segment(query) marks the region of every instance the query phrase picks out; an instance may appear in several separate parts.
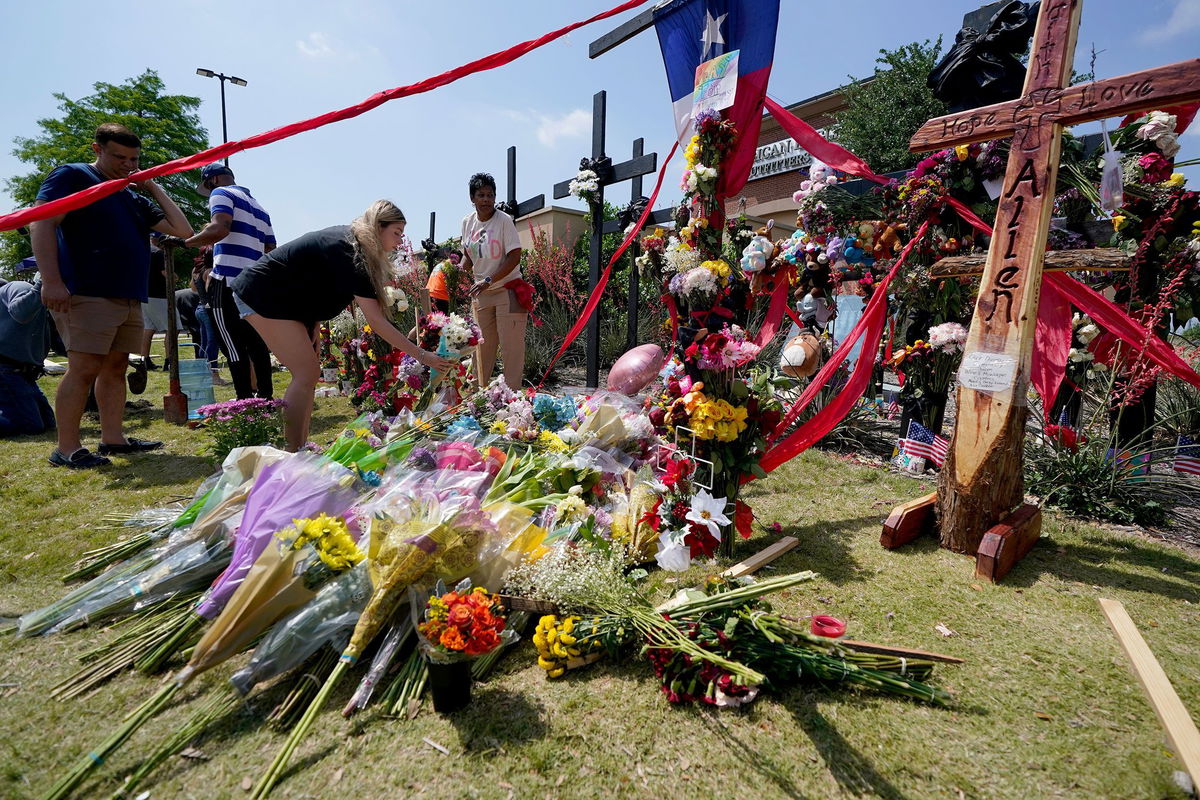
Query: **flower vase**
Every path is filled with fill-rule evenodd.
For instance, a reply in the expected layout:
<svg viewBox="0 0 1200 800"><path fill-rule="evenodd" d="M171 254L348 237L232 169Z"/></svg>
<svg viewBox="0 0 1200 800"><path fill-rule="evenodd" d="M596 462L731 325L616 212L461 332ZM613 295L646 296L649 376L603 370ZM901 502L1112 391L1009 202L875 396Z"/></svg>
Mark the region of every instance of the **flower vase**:
<svg viewBox="0 0 1200 800"><path fill-rule="evenodd" d="M448 714L462 709L470 704L472 682L471 663L468 659L450 662L428 662L428 682L432 695L434 710L442 714Z"/></svg>

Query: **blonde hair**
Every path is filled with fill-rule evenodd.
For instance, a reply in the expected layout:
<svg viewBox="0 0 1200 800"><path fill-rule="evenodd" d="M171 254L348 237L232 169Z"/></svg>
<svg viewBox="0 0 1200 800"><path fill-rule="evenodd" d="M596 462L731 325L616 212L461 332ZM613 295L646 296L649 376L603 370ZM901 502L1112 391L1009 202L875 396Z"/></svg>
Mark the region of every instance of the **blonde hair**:
<svg viewBox="0 0 1200 800"><path fill-rule="evenodd" d="M377 299L384 308L388 306L385 294L385 287L391 277L392 269L391 254L385 250L380 239L380 233L387 224L406 222L403 212L390 200L377 200L369 206L365 212L351 223L355 259L363 265L375 291Z"/></svg>

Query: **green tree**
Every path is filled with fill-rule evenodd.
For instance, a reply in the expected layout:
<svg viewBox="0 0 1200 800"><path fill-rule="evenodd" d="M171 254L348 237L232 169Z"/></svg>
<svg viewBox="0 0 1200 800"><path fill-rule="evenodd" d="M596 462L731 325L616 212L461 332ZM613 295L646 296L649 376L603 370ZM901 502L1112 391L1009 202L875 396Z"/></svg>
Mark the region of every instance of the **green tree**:
<svg viewBox="0 0 1200 800"><path fill-rule="evenodd" d="M37 120L39 134L28 137L15 137L13 155L33 168L29 173L8 179L5 186L18 207L32 206L44 177L58 164L94 161L90 147L96 127L103 122L117 122L127 126L141 137L143 143L141 165L145 168L208 149L208 136L196 113L201 103L199 97L164 94L165 85L154 70L147 71L118 85L101 82L94 84L92 94L74 101L61 93L54 94L62 113L59 117ZM194 190L199 179L197 170L165 176L158 181L185 213L194 228L198 229L208 220L207 201ZM0 237L0 271L9 272L18 260L31 254L28 238L10 230Z"/></svg>
<svg viewBox="0 0 1200 800"><path fill-rule="evenodd" d="M947 106L933 95L926 83L927 77L939 60L941 49L941 36L935 42L911 43L893 51L881 50L873 80L860 81L850 76L852 82L840 88L849 106L837 114L831 132L831 138L865 160L878 173L908 169L924 156L908 152L908 142L917 129L929 119L949 113Z"/></svg>

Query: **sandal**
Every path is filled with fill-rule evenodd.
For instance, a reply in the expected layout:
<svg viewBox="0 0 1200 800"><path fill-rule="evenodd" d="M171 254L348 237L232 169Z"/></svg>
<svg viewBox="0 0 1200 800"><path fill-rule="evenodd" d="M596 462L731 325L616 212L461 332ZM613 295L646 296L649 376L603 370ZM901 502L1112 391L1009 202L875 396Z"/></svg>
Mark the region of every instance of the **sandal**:
<svg viewBox="0 0 1200 800"><path fill-rule="evenodd" d="M112 444L100 443L98 450L101 456L113 454L124 454L154 450L162 447L164 442L138 439L133 437L126 437L125 443Z"/></svg>
<svg viewBox="0 0 1200 800"><path fill-rule="evenodd" d="M101 455L92 454L87 448L80 448L68 456L64 455L60 450L55 449L48 460L53 466L63 466L74 469L86 469L110 465L111 460Z"/></svg>

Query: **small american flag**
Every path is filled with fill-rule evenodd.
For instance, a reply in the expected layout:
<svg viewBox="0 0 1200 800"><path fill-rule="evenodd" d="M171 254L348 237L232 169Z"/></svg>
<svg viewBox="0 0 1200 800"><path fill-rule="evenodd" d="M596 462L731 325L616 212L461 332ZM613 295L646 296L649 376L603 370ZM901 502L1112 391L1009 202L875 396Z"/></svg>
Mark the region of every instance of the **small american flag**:
<svg viewBox="0 0 1200 800"><path fill-rule="evenodd" d="M1192 475L1200 475L1200 448L1193 437L1179 435L1173 466L1175 472Z"/></svg>
<svg viewBox="0 0 1200 800"><path fill-rule="evenodd" d="M893 400L886 408L886 419L890 420L893 419L900 414L901 408L897 401Z"/></svg>
<svg viewBox="0 0 1200 800"><path fill-rule="evenodd" d="M934 433L915 420L911 420L907 436L899 441L899 450L913 457L927 458L940 468L947 455L949 443L947 439Z"/></svg>

